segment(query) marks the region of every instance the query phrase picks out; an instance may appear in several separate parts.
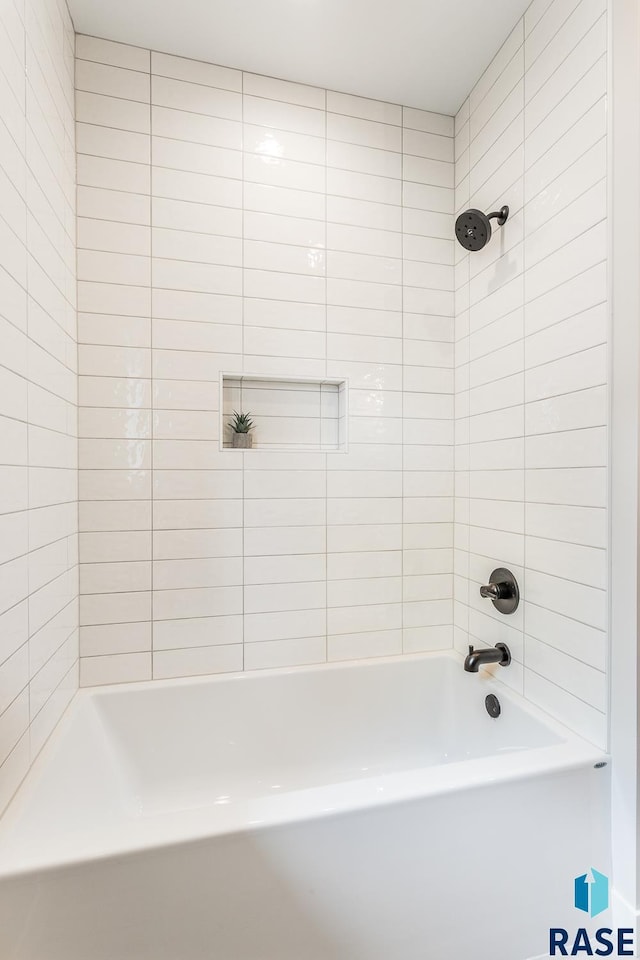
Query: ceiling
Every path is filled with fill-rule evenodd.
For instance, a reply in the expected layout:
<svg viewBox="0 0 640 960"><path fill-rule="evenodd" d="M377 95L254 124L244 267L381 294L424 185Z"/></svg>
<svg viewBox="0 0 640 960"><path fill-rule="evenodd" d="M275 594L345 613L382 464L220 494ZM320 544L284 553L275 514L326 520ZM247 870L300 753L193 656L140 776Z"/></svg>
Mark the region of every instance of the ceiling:
<svg viewBox="0 0 640 960"><path fill-rule="evenodd" d="M531 0L407 0L106 0L69 0L70 9L78 32L264 74L454 115L478 78Z"/></svg>

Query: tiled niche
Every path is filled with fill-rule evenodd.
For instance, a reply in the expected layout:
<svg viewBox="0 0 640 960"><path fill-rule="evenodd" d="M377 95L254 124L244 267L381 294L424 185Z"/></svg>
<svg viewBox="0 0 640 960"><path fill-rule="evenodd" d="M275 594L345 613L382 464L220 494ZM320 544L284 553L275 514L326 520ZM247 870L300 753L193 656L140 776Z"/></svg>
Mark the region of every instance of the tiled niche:
<svg viewBox="0 0 640 960"><path fill-rule="evenodd" d="M220 449L233 449L230 422L235 411L250 414L254 424L251 432L253 440L251 450L347 452L348 396L347 380L284 379L238 374L222 374L220 380Z"/></svg>

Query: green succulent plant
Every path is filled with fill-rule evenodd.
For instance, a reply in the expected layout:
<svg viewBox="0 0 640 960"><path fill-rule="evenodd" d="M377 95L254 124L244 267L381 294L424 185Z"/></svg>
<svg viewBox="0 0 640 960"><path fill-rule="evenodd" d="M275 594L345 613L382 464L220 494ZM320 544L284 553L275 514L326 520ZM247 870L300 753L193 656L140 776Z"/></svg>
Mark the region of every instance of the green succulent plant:
<svg viewBox="0 0 640 960"><path fill-rule="evenodd" d="M241 413L234 411L232 420L227 424L234 433L244 434L248 434L253 427L254 423L249 413Z"/></svg>

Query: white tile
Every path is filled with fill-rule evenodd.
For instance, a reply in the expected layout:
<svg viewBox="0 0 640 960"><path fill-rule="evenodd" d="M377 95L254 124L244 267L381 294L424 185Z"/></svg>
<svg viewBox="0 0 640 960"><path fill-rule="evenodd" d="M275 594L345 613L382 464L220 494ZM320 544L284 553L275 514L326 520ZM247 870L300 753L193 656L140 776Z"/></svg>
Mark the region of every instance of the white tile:
<svg viewBox="0 0 640 960"><path fill-rule="evenodd" d="M80 651L82 657L103 656L134 653L147 651L151 649L151 623L137 623L128 625L125 631L121 626L107 624L83 628L80 637Z"/></svg>
<svg viewBox="0 0 640 960"><path fill-rule="evenodd" d="M245 669L249 670L320 663L326 661L326 641L324 636L310 637L281 639L245 644Z"/></svg>
<svg viewBox="0 0 640 960"><path fill-rule="evenodd" d="M527 539L527 564L531 569L599 588L605 589L607 581L606 563L607 559L605 550L577 544L561 543L557 539L545 540L530 535Z"/></svg>
<svg viewBox="0 0 640 960"><path fill-rule="evenodd" d="M154 530L154 559L188 559L214 557L227 557L240 556L242 552L242 538L240 528L200 529L184 529Z"/></svg>
<svg viewBox="0 0 640 960"><path fill-rule="evenodd" d="M325 168L317 164L292 160L261 156L256 154L246 154L244 158L244 176L246 181L272 186L290 189L323 193L325 188Z"/></svg>
<svg viewBox="0 0 640 960"><path fill-rule="evenodd" d="M525 372L525 398L528 402L605 384L607 380L606 363L606 349L602 346L597 346L575 354L533 368Z"/></svg>
<svg viewBox="0 0 640 960"><path fill-rule="evenodd" d="M321 220L325 220L326 202L325 198L322 194L307 191L293 190L283 187L265 184L247 183L244 188L244 209L264 213Z"/></svg>
<svg viewBox="0 0 640 960"><path fill-rule="evenodd" d="M173 677L192 676L238 671L242 669L242 646L238 644L175 650L159 650L154 652L153 661L153 679L165 679Z"/></svg>
<svg viewBox="0 0 640 960"><path fill-rule="evenodd" d="M403 137L403 149L405 154L453 163L453 142L451 137L431 133L405 129Z"/></svg>
<svg viewBox="0 0 640 960"><path fill-rule="evenodd" d="M246 499L257 499L270 497L287 499L299 497L319 498L324 496L326 484L324 471L266 471L245 469L244 478L244 495Z"/></svg>
<svg viewBox="0 0 640 960"><path fill-rule="evenodd" d="M572 504L576 506L601 507L606 506L606 483L607 473L604 468L569 468L561 469L556 468L549 470L531 470L527 477L527 501L546 504Z"/></svg>
<svg viewBox="0 0 640 960"><path fill-rule="evenodd" d="M323 137L325 133L325 110L281 102L247 94L243 98L243 119L245 123L276 128L313 136Z"/></svg>
<svg viewBox="0 0 640 960"><path fill-rule="evenodd" d="M396 181L401 178L401 155L396 152L348 142L329 140L327 144L327 180L328 192L349 195L348 188L344 187L345 182L359 186L358 192L354 192L355 196L360 196L364 199L384 200L383 191L389 198L386 202L397 202L400 186L399 182L387 184L369 181L370 187L365 186L366 174L377 178L391 178ZM352 171L363 176L346 178L340 175L340 171ZM374 195L377 187L378 195Z"/></svg>
<svg viewBox="0 0 640 960"><path fill-rule="evenodd" d="M79 186L99 188L114 191L144 195L148 193L150 186L150 172L148 167L143 164L86 155L78 155L77 173Z"/></svg>
<svg viewBox="0 0 640 960"><path fill-rule="evenodd" d="M78 250L78 279L82 281L92 281L107 283L137 286L148 286L150 282L150 259L146 256L134 256L125 254L88 250Z"/></svg>
<svg viewBox="0 0 640 960"><path fill-rule="evenodd" d="M364 632L349 634L330 635L327 640L328 661L335 661L396 655L402 653L402 630L377 630L372 632Z"/></svg>
<svg viewBox="0 0 640 960"><path fill-rule="evenodd" d="M525 409L525 426L528 435L556 432L595 426L605 426L607 419L607 395L605 386L593 388L546 399L527 405Z"/></svg>
<svg viewBox="0 0 640 960"><path fill-rule="evenodd" d="M244 215L244 236L246 240L269 242L274 245L279 243L305 247L320 248L325 247L325 229L324 225L315 220L309 220L299 217L291 217L275 214L252 212L247 211Z"/></svg>
<svg viewBox="0 0 640 960"><path fill-rule="evenodd" d="M242 100L239 93L190 82L154 75L151 91L151 103L155 105L218 118L238 121L242 119Z"/></svg>
<svg viewBox="0 0 640 960"><path fill-rule="evenodd" d="M242 191L240 181L216 176L163 168L154 168L153 189L153 197L233 207L241 207L241 199Z"/></svg>
<svg viewBox="0 0 640 960"><path fill-rule="evenodd" d="M267 163L283 159L294 160L318 164L325 164L326 147L324 138L295 133L288 131L243 124L243 148L245 152L254 154L260 157Z"/></svg>
<svg viewBox="0 0 640 960"><path fill-rule="evenodd" d="M444 115L407 107L403 107L403 125L405 129L417 130L449 137L453 137L454 133L454 118L449 116Z"/></svg>
<svg viewBox="0 0 640 960"><path fill-rule="evenodd" d="M403 175L405 180L440 187L453 188L454 182L453 165L449 162L432 159L427 159L409 155L405 155L403 159Z"/></svg>
<svg viewBox="0 0 640 960"><path fill-rule="evenodd" d="M403 652L408 654L448 649L452 646L452 627L448 625L427 625L403 629Z"/></svg>
<svg viewBox="0 0 640 960"><path fill-rule="evenodd" d="M78 185L78 215L84 217L118 221L122 223L149 225L150 221L150 209L149 198L143 194L135 194L98 187L85 187Z"/></svg>
<svg viewBox="0 0 640 960"><path fill-rule="evenodd" d="M398 577L389 578L381 577L377 577L369 579L354 578L347 581L335 580L327 583L327 608L346 607L352 607L358 605L389 603L399 603L402 599L402 579Z"/></svg>
<svg viewBox="0 0 640 960"><path fill-rule="evenodd" d="M395 104L354 96L327 90L327 110L333 113L389 124L401 125L402 121L402 107ZM421 111L413 111L418 115Z"/></svg>
<svg viewBox="0 0 640 960"><path fill-rule="evenodd" d="M146 134L150 133L149 105L145 103L87 92L77 91L76 96L76 116L79 121L109 127Z"/></svg>
<svg viewBox="0 0 640 960"><path fill-rule="evenodd" d="M322 581L325 577L326 563L324 554L309 554L307 555L272 557L247 557L244 561L244 581L246 585L284 583L290 584L300 582Z"/></svg>
<svg viewBox="0 0 640 960"><path fill-rule="evenodd" d="M217 206L205 203L168 198L153 197L151 203L155 230L164 229L205 234L212 236L240 238L242 234L242 210Z"/></svg>
<svg viewBox="0 0 640 960"><path fill-rule="evenodd" d="M242 285L240 268L236 267L168 259L158 257L153 259L154 284L159 288L181 290L237 296L241 294Z"/></svg>
<svg viewBox="0 0 640 960"><path fill-rule="evenodd" d="M143 71L150 69L150 56L149 51L141 48L81 34L76 34L76 56L80 58L132 70Z"/></svg>
<svg viewBox="0 0 640 960"><path fill-rule="evenodd" d="M245 240L243 247L244 254L243 258L244 266L249 269L281 271L291 273L300 273L312 276L325 276L325 255L323 250L317 247L294 246L281 243Z"/></svg>
<svg viewBox="0 0 640 960"><path fill-rule="evenodd" d="M245 615L245 650L248 644L273 640L292 640L308 637L323 637L326 633L326 611L324 607L316 610L288 611L281 612Z"/></svg>
<svg viewBox="0 0 640 960"><path fill-rule="evenodd" d="M240 71L195 60L173 56L152 51L151 56L151 71L154 76L161 76L238 92L242 91L242 75Z"/></svg>
<svg viewBox="0 0 640 960"><path fill-rule="evenodd" d="M198 173L241 179L242 175L242 156L239 151L203 144L197 144L155 136L153 140L153 158L154 166L163 167Z"/></svg>
<svg viewBox="0 0 640 960"><path fill-rule="evenodd" d="M527 503L526 508L526 529L528 534L535 537L542 537L595 547L605 548L607 539L606 530L606 512L602 509L586 507L537 503Z"/></svg>
<svg viewBox="0 0 640 960"><path fill-rule="evenodd" d="M327 548L329 552L348 552L398 550L402 548L402 526L398 524L384 524L373 523L350 525L346 524L330 526L327 530Z"/></svg>
<svg viewBox="0 0 640 960"><path fill-rule="evenodd" d="M238 586L221 587L187 588L155 591L153 597L153 613L154 619L178 619L192 616L197 617L236 614L242 612L242 588Z"/></svg>
<svg viewBox="0 0 640 960"><path fill-rule="evenodd" d="M354 253L343 253L330 251L327 256L327 276L334 278L341 278L347 280L359 280L371 282L398 284L402 283L402 262L396 258L386 258Z"/></svg>
<svg viewBox="0 0 640 960"><path fill-rule="evenodd" d="M127 682L132 682L151 679L151 654L147 652L135 652L137 653L113 654L96 657L82 657L80 667L80 686L89 686Z"/></svg>
<svg viewBox="0 0 640 960"><path fill-rule="evenodd" d="M148 72L138 72L131 69L123 69L119 67L78 59L76 63L75 77L76 81L76 90L136 101L148 104L150 95L150 78Z"/></svg>
<svg viewBox="0 0 640 960"><path fill-rule="evenodd" d="M402 210L397 206L389 204L356 199L328 196L327 201L327 221L347 224L352 226L367 227L375 229L398 231L402 231Z"/></svg>
<svg viewBox="0 0 640 960"><path fill-rule="evenodd" d="M218 116L210 116L162 106L154 105L151 109L152 124L154 136L177 139L201 144L238 150L242 150L242 124L237 120L231 120Z"/></svg>
<svg viewBox="0 0 640 960"><path fill-rule="evenodd" d="M305 303L323 303L325 296L325 281L323 277L311 276L282 272L249 269L245 272L244 283L244 294L252 298L293 300ZM299 355L288 338L278 336L275 330L272 335L257 329L251 334L255 343L266 344L272 340L281 340L283 348L289 343L286 355ZM273 348L269 346L261 347L258 352L271 352ZM255 352L249 345L245 344L245 350L249 353ZM274 355L281 355L277 349Z"/></svg>
<svg viewBox="0 0 640 960"><path fill-rule="evenodd" d="M325 93L324 89L244 72L243 77L243 91L245 95L253 96L305 106L323 110L325 106Z"/></svg>
<svg viewBox="0 0 640 960"><path fill-rule="evenodd" d="M398 126L386 124L328 112L327 117L327 135L328 139L393 151L400 152L402 148L402 132Z"/></svg>
<svg viewBox="0 0 640 960"><path fill-rule="evenodd" d="M372 203L398 206L401 201L401 192L402 188L397 161L399 155L341 144L330 148L328 152L329 164L326 174L327 191L329 201L333 197L341 197L350 202L365 201Z"/></svg>
<svg viewBox="0 0 640 960"><path fill-rule="evenodd" d="M178 650L186 648L238 645L242 645L243 629L243 615L237 615L196 618L192 617L178 620L158 620L154 621L153 651L170 650Z"/></svg>
<svg viewBox="0 0 640 960"><path fill-rule="evenodd" d="M88 123L77 123L76 128L76 149L80 153L139 163L149 163L150 157L150 139L147 134L121 130Z"/></svg>
<svg viewBox="0 0 640 960"><path fill-rule="evenodd" d="M326 601L326 586L324 581L318 582L293 582L264 584L244 585L244 609L245 615L269 612L320 608Z"/></svg>

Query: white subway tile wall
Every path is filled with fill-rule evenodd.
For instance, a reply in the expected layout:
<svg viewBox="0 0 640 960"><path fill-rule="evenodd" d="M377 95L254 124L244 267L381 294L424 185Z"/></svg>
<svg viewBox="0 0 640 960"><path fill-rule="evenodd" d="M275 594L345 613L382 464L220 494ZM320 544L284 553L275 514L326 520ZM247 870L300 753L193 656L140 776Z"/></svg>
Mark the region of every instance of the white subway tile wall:
<svg viewBox="0 0 640 960"><path fill-rule="evenodd" d="M606 93L607 17L605 0L535 2L476 85L456 118L456 212L471 206L487 210L510 204L510 218L483 251L469 254L456 247L456 345L455 647L463 654L468 644L508 642L515 661L498 676L538 705L601 746L606 746L607 634L607 196ZM479 586L496 566L509 566L519 579L525 600L515 615L504 619L479 594Z"/></svg>
<svg viewBox="0 0 640 960"><path fill-rule="evenodd" d="M4 808L71 699L78 684L77 356L76 334L74 84L74 33L64 0L6 0L0 6L0 343L0 491L0 811Z"/></svg>
<svg viewBox="0 0 640 960"><path fill-rule="evenodd" d="M80 398L81 682L91 684L310 663L445 648L452 645L454 408L454 119L86 37L77 36L78 266ZM270 397L273 435L261 437L274 448L247 451L220 448L219 376L230 371L251 377L349 381L348 453L277 448L305 441L311 421L301 401L294 422L279 430L276 392ZM345 440L345 417L339 416L337 444Z"/></svg>

